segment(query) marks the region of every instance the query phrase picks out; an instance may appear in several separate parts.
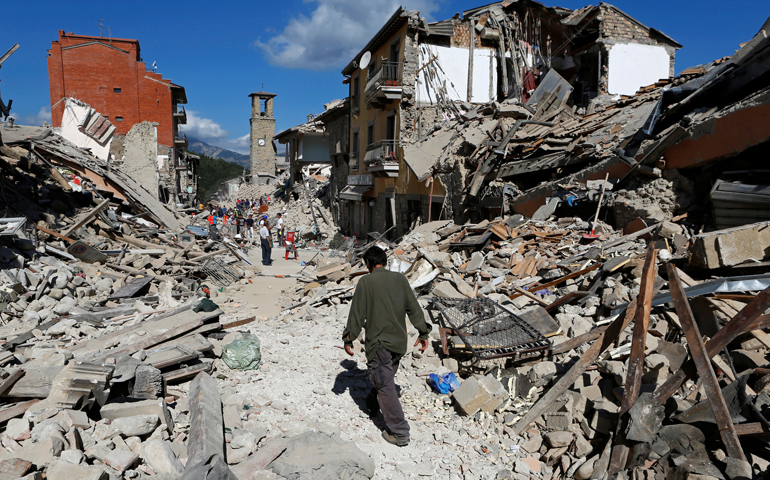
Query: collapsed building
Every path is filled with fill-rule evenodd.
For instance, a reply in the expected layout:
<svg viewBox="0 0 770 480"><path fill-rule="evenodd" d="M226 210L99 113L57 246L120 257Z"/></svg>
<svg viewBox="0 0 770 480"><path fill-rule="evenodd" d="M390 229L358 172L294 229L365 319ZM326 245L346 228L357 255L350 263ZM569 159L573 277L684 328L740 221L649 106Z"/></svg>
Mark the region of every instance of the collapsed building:
<svg viewBox="0 0 770 480"><path fill-rule="evenodd" d="M352 179L346 191L340 193L341 225L346 232L362 233L391 230L394 239L421 222L444 218L460 219L468 212L460 200L464 195L467 172L430 172L422 165L426 160L407 149L443 124L462 124L484 116L474 107L499 102L534 105L541 96L531 97L550 71L570 80L560 90L559 99L587 111L593 99L601 96L632 94L641 87L673 75L675 51L682 46L662 33L644 25L612 5L603 4L575 11L548 7L533 1L500 2L466 11L450 20L428 23L415 12L397 11L342 72L349 87L350 111L350 149L347 173ZM433 147L427 156L454 157L455 153Z"/></svg>
<svg viewBox="0 0 770 480"><path fill-rule="evenodd" d="M193 205L197 197L197 172L198 158L185 152L187 140L180 127L187 122L186 110L180 105L187 104L186 90L147 67L140 57L139 40L78 35L59 31L57 40L52 42L48 55L48 64L52 119L53 125L57 132L81 148L89 149L96 157L107 161L115 159L122 163L126 169L146 173L137 179L151 194L165 203ZM131 149L124 149L124 139L128 137L141 138L145 146L140 154ZM102 72L97 78L93 74L95 68Z"/></svg>

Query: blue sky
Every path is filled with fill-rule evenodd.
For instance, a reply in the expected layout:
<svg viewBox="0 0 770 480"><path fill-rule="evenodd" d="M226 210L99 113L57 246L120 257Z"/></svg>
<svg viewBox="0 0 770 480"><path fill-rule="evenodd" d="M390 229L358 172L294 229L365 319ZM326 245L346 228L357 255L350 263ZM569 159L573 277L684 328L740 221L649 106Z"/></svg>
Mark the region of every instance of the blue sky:
<svg viewBox="0 0 770 480"><path fill-rule="evenodd" d="M247 153L250 109L248 94L263 89L277 94L275 110L278 131L306 121L307 114L323 112L323 104L347 94L340 71L363 46L400 4L409 9L417 9L430 20L446 19L461 11L489 3L451 0L356 0L211 1L136 0L131 2L79 1L29 1L3 2L5 34L0 42L0 55L17 42L21 47L0 69L0 90L3 100L14 99L12 113L21 123L38 124L51 119L46 54L59 29L77 34L99 35L98 21L104 18L105 36L138 39L147 65L157 62L157 71L187 89L188 134L218 146ZM648 26L659 29L683 45L676 58L676 71L734 53L741 43L750 40L770 14L768 0L750 0L729 2L677 0L619 0L610 2ZM563 0L545 5L579 9L589 3L581 1Z"/></svg>

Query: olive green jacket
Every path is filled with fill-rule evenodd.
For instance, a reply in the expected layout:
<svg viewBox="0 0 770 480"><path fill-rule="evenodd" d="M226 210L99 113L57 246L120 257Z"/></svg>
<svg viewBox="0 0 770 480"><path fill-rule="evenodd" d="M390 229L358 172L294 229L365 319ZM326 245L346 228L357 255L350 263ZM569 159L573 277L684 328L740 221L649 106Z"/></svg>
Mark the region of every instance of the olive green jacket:
<svg viewBox="0 0 770 480"><path fill-rule="evenodd" d="M408 336L405 318L408 313L410 321L418 331L420 339L427 339L432 327L426 322L422 311L407 279L403 274L389 271L383 267L378 267L371 273L361 278L356 288L350 309L347 325L343 333L344 345L350 345L359 335L362 329L365 329L365 344L367 361L371 361L380 345L394 353L402 355L406 353Z"/></svg>

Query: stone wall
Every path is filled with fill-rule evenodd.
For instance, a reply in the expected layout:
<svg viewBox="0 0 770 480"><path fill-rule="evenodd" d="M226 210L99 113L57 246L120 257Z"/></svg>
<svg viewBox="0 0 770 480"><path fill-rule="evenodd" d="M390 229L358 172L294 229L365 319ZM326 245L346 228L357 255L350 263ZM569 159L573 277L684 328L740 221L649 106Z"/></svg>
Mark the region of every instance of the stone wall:
<svg viewBox="0 0 770 480"><path fill-rule="evenodd" d="M275 118L261 117L250 118L250 143L251 173L263 172L275 174L275 153L272 146L272 140L275 135L275 126L276 122ZM264 147L259 145L259 139L265 139Z"/></svg>
<svg viewBox="0 0 770 480"><path fill-rule="evenodd" d="M145 121L134 125L126 135L123 143L124 159L119 169L133 179L155 198L159 200L159 173L157 163L158 148L156 132L156 123Z"/></svg>

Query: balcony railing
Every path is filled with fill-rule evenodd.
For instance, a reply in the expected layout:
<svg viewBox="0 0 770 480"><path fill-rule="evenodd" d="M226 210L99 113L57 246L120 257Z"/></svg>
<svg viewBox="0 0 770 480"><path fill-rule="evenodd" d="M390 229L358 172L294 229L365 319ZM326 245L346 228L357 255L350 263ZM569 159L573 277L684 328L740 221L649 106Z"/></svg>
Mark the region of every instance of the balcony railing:
<svg viewBox="0 0 770 480"><path fill-rule="evenodd" d="M398 62L384 62L369 73L365 90L366 96L366 105L367 109L374 108L382 108L384 105L401 99L402 95L402 63Z"/></svg>
<svg viewBox="0 0 770 480"><path fill-rule="evenodd" d="M367 146L365 163L369 166L388 165L398 165L399 161L399 153L398 148L399 144L399 140L383 140L374 143Z"/></svg>
<svg viewBox="0 0 770 480"><path fill-rule="evenodd" d="M369 72L367 78L367 83L369 83L373 80L382 82L387 86L400 86L402 78L401 73L402 62L392 62L386 61L381 63L378 67Z"/></svg>
<svg viewBox="0 0 770 480"><path fill-rule="evenodd" d="M174 142L176 144L180 144L185 146L186 148L188 145L188 139L186 135L181 133L179 135L175 137Z"/></svg>
<svg viewBox="0 0 770 480"><path fill-rule="evenodd" d="M185 124L187 123L187 119L186 110L182 107L177 106L174 112L173 113L174 118L177 119L178 123L181 124Z"/></svg>

